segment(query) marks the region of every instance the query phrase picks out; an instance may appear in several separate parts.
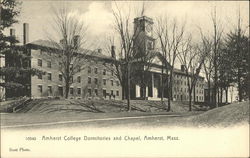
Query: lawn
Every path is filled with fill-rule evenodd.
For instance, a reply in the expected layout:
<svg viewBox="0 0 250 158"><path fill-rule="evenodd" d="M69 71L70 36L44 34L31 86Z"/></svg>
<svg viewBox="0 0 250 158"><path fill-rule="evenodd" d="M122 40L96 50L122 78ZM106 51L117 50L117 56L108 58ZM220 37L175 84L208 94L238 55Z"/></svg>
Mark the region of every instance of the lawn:
<svg viewBox="0 0 250 158"><path fill-rule="evenodd" d="M210 110L206 112L200 112L196 111L192 112L184 111L186 112L175 111L169 112L165 112L163 107L157 102L148 101L146 105L144 101L132 101L133 109L130 113L126 111L126 102L120 101L94 101L96 102L89 101L83 102L79 100L34 100L28 104L23 110L18 113L2 114L1 117L1 122L3 126L38 123L69 121L74 121L65 125L68 127L84 127L88 126L101 127L126 127L139 128L144 126L151 127L168 127L172 126L185 127L192 127L215 126L226 127L244 123L249 123L249 102L236 103L227 105L226 106ZM150 117L140 118L118 119L122 117L137 117L140 116L148 116ZM64 127L63 124L50 126L50 128ZM181 108L181 104L175 105L171 107ZM105 119L107 118L115 118L111 120L95 120L98 119ZM92 121L86 121L80 122L77 120L94 120ZM182 109L186 110L187 106L185 104Z"/></svg>
<svg viewBox="0 0 250 158"><path fill-rule="evenodd" d="M65 99L35 99L24 105L17 113L43 113L41 114L50 113L102 113L123 112L127 111L127 105L126 100L85 100ZM160 101L137 100L131 100L132 111L137 112L165 112L166 107L165 102L163 106ZM189 105L175 102L172 102L171 109L170 113L171 112L184 113L188 111L188 106ZM196 106L193 106L194 111L200 110L199 106L194 105ZM9 106L6 104L3 106L1 106L1 111L4 112L5 107Z"/></svg>
<svg viewBox="0 0 250 158"><path fill-rule="evenodd" d="M206 112L202 114L190 117L188 121L192 122L194 125L201 126L226 126L235 125L246 122L250 123L250 116L249 111L250 113L249 106L250 108L249 101L244 101L246 102L236 103L230 104L222 107L213 109Z"/></svg>

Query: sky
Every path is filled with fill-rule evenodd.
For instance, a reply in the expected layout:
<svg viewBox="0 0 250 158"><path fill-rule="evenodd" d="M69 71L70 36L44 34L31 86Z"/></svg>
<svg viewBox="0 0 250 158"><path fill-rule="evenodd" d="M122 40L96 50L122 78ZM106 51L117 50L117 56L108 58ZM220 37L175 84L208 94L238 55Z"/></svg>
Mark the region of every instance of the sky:
<svg viewBox="0 0 250 158"><path fill-rule="evenodd" d="M52 8L57 8L61 6L67 6L73 15L83 21L88 26L87 34L87 38L90 43L90 49L104 48L105 42L108 36L114 34L112 9L113 9L117 6L121 9L123 13L127 13L129 8L133 10L131 14L131 27L133 24L133 20L138 14L138 8L141 8L142 4L145 3L145 15L154 19L161 16L166 16L170 18L176 18L180 23L184 21L187 22L186 30L193 34L197 34L199 27L207 33L211 33L212 24L211 21L211 11L216 5L218 19L222 26L224 26L224 31L232 29L237 22L238 9L240 8L241 15L243 23L243 28L247 28L249 21L249 10L248 1L144 1L132 1L134 2L126 1L67 1L36 1L29 0L25 1L22 1L20 17L18 17L19 23L12 26L12 28L16 29L16 34L22 43L22 23L29 23L29 41L31 42L40 39L47 39L47 34L51 32L52 35L53 30L51 26L53 23L52 17L53 13ZM5 30L5 33L9 33L9 30Z"/></svg>

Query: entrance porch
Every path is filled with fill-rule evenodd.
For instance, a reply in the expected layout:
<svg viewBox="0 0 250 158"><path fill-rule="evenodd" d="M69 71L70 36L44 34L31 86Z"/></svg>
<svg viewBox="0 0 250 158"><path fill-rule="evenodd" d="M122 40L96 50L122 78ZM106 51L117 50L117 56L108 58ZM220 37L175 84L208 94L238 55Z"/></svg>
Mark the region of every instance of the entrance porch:
<svg viewBox="0 0 250 158"><path fill-rule="evenodd" d="M153 72L149 72L148 78L145 79L147 80L146 83L145 90L144 90L143 86L142 86L138 83L134 85L134 96L131 97L134 99L144 99L144 96L146 100L161 100L162 92L163 91L163 97L164 99L168 98L167 94L166 75L165 73L163 79L164 86L163 90L161 85L162 80L161 73ZM145 95L144 94L145 91Z"/></svg>

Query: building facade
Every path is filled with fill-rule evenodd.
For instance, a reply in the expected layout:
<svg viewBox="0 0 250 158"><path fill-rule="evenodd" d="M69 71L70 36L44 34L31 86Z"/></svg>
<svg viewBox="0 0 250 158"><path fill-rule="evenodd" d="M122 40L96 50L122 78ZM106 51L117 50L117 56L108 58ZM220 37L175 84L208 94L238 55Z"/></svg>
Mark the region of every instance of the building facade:
<svg viewBox="0 0 250 158"><path fill-rule="evenodd" d="M131 82L131 99L141 99L144 95L149 100L160 100L162 93L164 98L170 98L167 94L167 86L163 87L161 85L162 74L165 79L169 71L165 70L162 72L162 64L168 64L166 60L162 57L161 53L155 50L155 39L153 36L153 19L143 16L134 19L134 33L136 34L134 51L135 55L135 58L140 58L145 56L145 54L149 52L152 56L150 67L143 64L137 64L140 62L135 62L133 66L136 70L137 78ZM113 59L109 56L103 55L101 49L96 50L98 51L91 51L90 60L84 63L84 69L78 72L73 76L69 91L69 98L86 98L84 99L94 98L113 99L117 100L122 99L122 90L120 82L116 76L114 67L111 62ZM54 59L53 52L47 50L50 46L49 41L43 40L39 40L29 43L28 42L28 24L24 24L24 41L25 53L30 56L30 58L27 65L31 68L34 68L46 72L42 75L34 76L27 76L25 80L26 89L21 92L18 92L17 95L30 96L34 98L51 97L61 97L65 95L65 87L62 75L59 70L59 64ZM174 69L173 80L173 85L172 89L174 101L188 101L187 75L180 69ZM196 86L192 95L196 102L204 102L204 78L199 76ZM143 80L144 88L142 85L141 71L145 72ZM7 91L7 97L11 97L12 91Z"/></svg>
<svg viewBox="0 0 250 158"><path fill-rule="evenodd" d="M161 79L162 79L161 75L163 74L163 79L167 77L167 73L169 73L169 71L162 72L162 64L165 63L165 65L169 66L168 62L162 57L161 52L157 52L155 48L155 39L153 36L153 25L154 23L152 19L145 16L134 18L134 29L136 34L134 43L136 44L134 52L137 54L134 56L143 60L143 57L146 56L151 55L150 66L146 66L142 64L137 64L142 67L137 71L147 71L143 75L147 76L146 77L144 83L146 87L142 86L142 82L135 82L132 86L132 99L138 99L142 98L142 97L145 92L146 99L151 100L160 100L163 92L163 98L168 98L167 93L167 87L162 88ZM174 69L173 75L173 79L172 96L174 101L188 101L189 99L188 86L187 81L188 77L186 73L185 73L183 69ZM204 102L204 77L199 76L195 87L192 94L192 99L196 102ZM140 72L139 72L135 74L142 75ZM137 80L141 80L140 76Z"/></svg>
<svg viewBox="0 0 250 158"><path fill-rule="evenodd" d="M104 55L103 55L100 49L98 51L92 52L92 57L95 58L84 63L84 69L78 72L73 76L69 91L69 98L83 98L87 99L92 98L115 99L121 99L121 88L119 80L116 77L112 68L112 64L103 60L108 58ZM37 69L42 70L46 74L38 76L31 76L31 96L36 98L43 97L63 97L65 94L65 87L62 74L60 73L58 64L54 59L53 55L50 51L46 51L47 46L46 45L47 41L40 40L32 42L27 45L30 52L31 58L31 67Z"/></svg>
<svg viewBox="0 0 250 158"><path fill-rule="evenodd" d="M183 67L180 69L174 69L173 78L173 82L174 82L172 91L173 93L173 100L178 101L188 101L189 99L188 82L188 77L184 71ZM199 76L196 83L195 87L193 88L192 95L192 101L199 102L204 102L204 78L200 76Z"/></svg>

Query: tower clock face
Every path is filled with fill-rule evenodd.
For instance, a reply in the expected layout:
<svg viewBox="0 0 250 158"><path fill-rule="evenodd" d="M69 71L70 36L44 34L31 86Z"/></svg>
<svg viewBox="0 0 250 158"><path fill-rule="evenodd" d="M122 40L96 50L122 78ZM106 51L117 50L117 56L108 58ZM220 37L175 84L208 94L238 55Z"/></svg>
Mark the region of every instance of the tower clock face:
<svg viewBox="0 0 250 158"><path fill-rule="evenodd" d="M147 25L146 27L146 31L147 35L151 36L152 34L152 26L151 25Z"/></svg>

